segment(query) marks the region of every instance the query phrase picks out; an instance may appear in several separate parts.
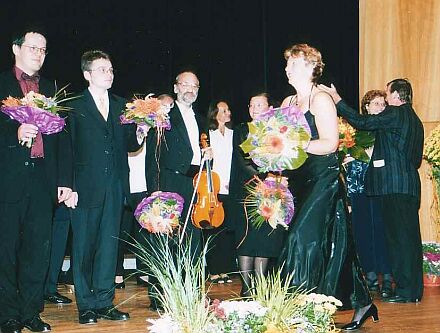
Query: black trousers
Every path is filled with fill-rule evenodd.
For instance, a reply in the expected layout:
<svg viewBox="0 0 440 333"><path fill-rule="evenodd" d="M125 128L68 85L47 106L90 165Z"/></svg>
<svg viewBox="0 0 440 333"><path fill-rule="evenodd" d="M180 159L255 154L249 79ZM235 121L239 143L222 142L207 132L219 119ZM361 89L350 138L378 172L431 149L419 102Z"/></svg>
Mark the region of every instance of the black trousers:
<svg viewBox="0 0 440 333"><path fill-rule="evenodd" d="M66 246L68 238L70 226L70 216L68 208L63 203L56 208L53 220L52 234L51 243L50 262L45 285L45 294L54 294L57 290L58 277L60 273L65 255ZM71 264L72 262L72 255L71 257Z"/></svg>
<svg viewBox="0 0 440 333"><path fill-rule="evenodd" d="M112 305L114 297L114 282L116 267L120 222L123 204L122 186L119 180L109 180L106 189L105 199L100 207L86 208L78 207L72 210L71 219L73 234L72 254L74 258L73 263L73 273L77 306L80 311L98 309Z"/></svg>
<svg viewBox="0 0 440 333"><path fill-rule="evenodd" d="M231 205L230 199L228 195L223 195L219 194L218 198L223 204L225 215L224 223L220 227L213 229L203 229L203 237L205 244L209 237L208 252L206 256L207 266L209 274L214 275L224 273L231 273L237 271L236 259L235 238L233 227Z"/></svg>
<svg viewBox="0 0 440 333"><path fill-rule="evenodd" d="M423 272L422 268L423 262L422 245L421 240L418 211L419 209L419 200L413 196L402 194L383 195L383 212L385 232L387 246L390 257L392 272L396 285L395 294L412 299L421 299L423 294Z"/></svg>
<svg viewBox="0 0 440 333"><path fill-rule="evenodd" d="M116 271L116 275L120 276L124 276L124 269L123 265L124 259L124 254L128 252L136 253L135 247L130 246L134 241L134 239L145 246L145 241L144 237L140 237L141 234L146 235L147 231L143 229L135 219L134 214L135 209L142 199L148 196L147 192L140 192L138 193L131 193L127 198L127 203L124 207L122 216L119 240L118 254ZM136 267L140 274L145 270L145 266L136 255Z"/></svg>
<svg viewBox="0 0 440 333"><path fill-rule="evenodd" d="M23 321L29 319L43 311L44 305L44 283L49 263L51 231L53 208L53 204L51 196L44 181L45 177L43 165L36 161L29 164L26 186L23 196L18 202L11 203L1 202L0 207L0 324L11 318Z"/></svg>

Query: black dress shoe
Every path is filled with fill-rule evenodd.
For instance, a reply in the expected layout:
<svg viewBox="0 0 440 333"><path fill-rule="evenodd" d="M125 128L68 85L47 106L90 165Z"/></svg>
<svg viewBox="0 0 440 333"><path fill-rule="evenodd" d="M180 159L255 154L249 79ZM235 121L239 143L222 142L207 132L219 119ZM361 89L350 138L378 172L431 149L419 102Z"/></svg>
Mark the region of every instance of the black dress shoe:
<svg viewBox="0 0 440 333"><path fill-rule="evenodd" d="M125 282L123 281L124 282L116 283L115 281L115 288L118 289L125 289Z"/></svg>
<svg viewBox="0 0 440 333"><path fill-rule="evenodd" d="M387 285L383 284L382 288L380 293L382 300L389 298L393 296L393 291L391 285Z"/></svg>
<svg viewBox="0 0 440 333"><path fill-rule="evenodd" d="M377 307L373 304L371 304L370 308L366 311L364 315L358 321L354 321L350 323L343 326L342 329L344 331L352 331L357 330L362 327L363 323L370 317L372 317L373 322L377 322L379 320Z"/></svg>
<svg viewBox="0 0 440 333"><path fill-rule="evenodd" d="M150 304L149 309L152 311L156 311L160 312L164 310L162 303L155 298L154 297L150 297Z"/></svg>
<svg viewBox="0 0 440 333"><path fill-rule="evenodd" d="M95 312L91 310L81 310L83 311L79 311L79 323L82 324L93 324L97 323L97 316Z"/></svg>
<svg viewBox="0 0 440 333"><path fill-rule="evenodd" d="M18 320L14 319L8 319L0 325L1 332L4 333L21 333L22 331L23 326L22 325Z"/></svg>
<svg viewBox="0 0 440 333"><path fill-rule="evenodd" d="M111 306L108 307L103 308L96 310L95 310L97 317L100 318L110 320L127 320L130 318L128 313L122 312Z"/></svg>
<svg viewBox="0 0 440 333"><path fill-rule="evenodd" d="M414 299L405 297L398 295L393 296L388 298L384 298L382 301L384 302L393 303L416 303L421 301L418 299Z"/></svg>
<svg viewBox="0 0 440 333"><path fill-rule="evenodd" d="M51 326L47 323L46 323L41 319L39 315L37 315L32 318L24 321L23 326L33 332L47 332L51 331Z"/></svg>
<svg viewBox="0 0 440 333"><path fill-rule="evenodd" d="M72 303L72 300L62 295L57 292L53 293L55 294L48 294L44 296L44 300L47 302L54 304L68 304Z"/></svg>

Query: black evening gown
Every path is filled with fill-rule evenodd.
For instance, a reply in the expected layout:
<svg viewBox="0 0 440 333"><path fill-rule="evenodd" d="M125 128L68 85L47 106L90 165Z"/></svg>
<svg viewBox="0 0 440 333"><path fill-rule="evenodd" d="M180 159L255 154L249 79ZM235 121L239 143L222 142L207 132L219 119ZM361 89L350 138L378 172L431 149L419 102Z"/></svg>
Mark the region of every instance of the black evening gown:
<svg viewBox="0 0 440 333"><path fill-rule="evenodd" d="M282 270L282 276L286 277L289 273L293 277L291 285L322 294L334 296L341 300L346 308L352 307L357 308L370 304L372 301L362 273L355 250L348 212L346 207L344 186L340 178L338 159L336 153L325 155L316 155L310 154L304 165L295 171L289 179L289 185L293 190L293 194L296 198L297 204L295 215L290 225L286 241L279 258L278 263ZM312 140L317 139L318 135L313 115L309 111L304 114L312 130Z"/></svg>
<svg viewBox="0 0 440 333"><path fill-rule="evenodd" d="M261 227L257 229L249 222L247 222L245 211L243 205L243 201L247 194L244 188L245 183L255 175L259 176L263 180L266 175L258 174L257 167L248 156L245 156L239 145L247 138L248 130L247 123L239 124L234 130L233 147L233 154L230 184L230 195L233 202L233 217L235 230L237 249L237 255L244 256L274 258L278 257L284 242L286 230L279 225L275 231L268 223L264 223Z"/></svg>

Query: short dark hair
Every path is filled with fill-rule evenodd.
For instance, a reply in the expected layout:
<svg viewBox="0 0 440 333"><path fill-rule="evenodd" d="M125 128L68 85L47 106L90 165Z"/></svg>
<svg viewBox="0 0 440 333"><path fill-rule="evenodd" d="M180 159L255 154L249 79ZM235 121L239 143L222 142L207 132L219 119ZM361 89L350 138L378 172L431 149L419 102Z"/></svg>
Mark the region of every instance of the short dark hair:
<svg viewBox="0 0 440 333"><path fill-rule="evenodd" d="M413 92L411 84L408 79L404 78L399 78L391 81L387 83L387 87L389 87L390 93L397 91L400 100L404 103L412 104L413 94Z"/></svg>
<svg viewBox="0 0 440 333"><path fill-rule="evenodd" d="M81 58L81 68L82 72L90 71L92 62L98 59L105 59L109 61L111 61L111 60L110 56L106 53L100 50L92 50L84 52Z"/></svg>
<svg viewBox="0 0 440 333"><path fill-rule="evenodd" d="M273 105L273 101L270 94L266 92L256 92L249 98L249 102L252 98L257 97L262 97L266 98L268 105L269 106Z"/></svg>
<svg viewBox="0 0 440 333"><path fill-rule="evenodd" d="M13 32L11 40L13 45L17 45L20 46L24 43L26 35L26 34L31 33L37 33L43 36L46 40L47 42L46 32L45 28L41 25L36 24L34 25L30 25L22 27L18 29Z"/></svg>

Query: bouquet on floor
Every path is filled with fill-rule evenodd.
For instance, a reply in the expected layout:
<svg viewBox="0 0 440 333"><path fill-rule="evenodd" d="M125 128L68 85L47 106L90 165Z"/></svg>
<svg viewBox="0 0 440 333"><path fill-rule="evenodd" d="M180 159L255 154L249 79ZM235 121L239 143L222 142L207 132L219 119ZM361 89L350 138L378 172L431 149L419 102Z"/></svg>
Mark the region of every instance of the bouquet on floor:
<svg viewBox="0 0 440 333"><path fill-rule="evenodd" d="M357 130L350 125L347 121L339 117L338 120L339 142L338 157L340 163L342 164L347 156L349 156L357 160L367 163L369 162L370 158L365 149L372 147L374 145L375 137L373 133L368 131L361 131Z"/></svg>
<svg viewBox="0 0 440 333"><path fill-rule="evenodd" d="M216 328L215 332L234 333L244 333L249 332L258 333L262 333L266 332L265 319L267 311L258 301L220 301L216 298L210 306L210 310L215 314L216 318L215 322Z"/></svg>
<svg viewBox="0 0 440 333"><path fill-rule="evenodd" d="M440 276L440 245L436 243L422 243L423 253L423 273L430 275Z"/></svg>
<svg viewBox="0 0 440 333"><path fill-rule="evenodd" d="M250 157L257 166L260 172L290 170L298 168L304 163L307 158L306 149L310 140L310 128L301 110L294 106L290 106L279 108L271 108L265 112L261 113L258 117L248 124L249 132L247 139L240 146L244 153L248 153Z"/></svg>
<svg viewBox="0 0 440 333"><path fill-rule="evenodd" d="M294 202L292 193L288 189L287 179L279 176L269 176L264 180L262 180L257 177L255 177L245 185L245 188L249 193L244 200L245 211L248 219L256 228L260 228L266 222L275 230L279 225L287 229L289 224L293 217L294 213Z"/></svg>
<svg viewBox="0 0 440 333"><path fill-rule="evenodd" d="M61 112L70 110L70 108L62 105L62 103L77 97L69 97L65 86L58 91L53 97L47 97L44 95L31 91L22 98L21 99L9 96L2 101L1 111L6 114L12 119L16 120L21 124L25 123L37 126L40 133L48 135L57 133L62 131L65 125L65 120L58 115ZM20 143L30 148L32 145L32 140L27 141L21 141Z"/></svg>
<svg viewBox="0 0 440 333"><path fill-rule="evenodd" d="M136 123L141 127L156 128L160 131L169 130L171 127L169 116L170 109L162 104L160 100L154 97L153 94L149 94L144 98L134 97L132 101L126 104L126 108L120 118L122 124Z"/></svg>
<svg viewBox="0 0 440 333"><path fill-rule="evenodd" d="M142 227L152 233L168 234L172 234L173 230L179 225L179 219L183 209L184 199L179 194L171 192L164 192L158 191L151 194L151 196L144 198L137 207L134 213L136 219Z"/></svg>

